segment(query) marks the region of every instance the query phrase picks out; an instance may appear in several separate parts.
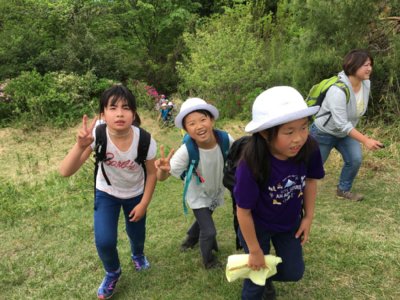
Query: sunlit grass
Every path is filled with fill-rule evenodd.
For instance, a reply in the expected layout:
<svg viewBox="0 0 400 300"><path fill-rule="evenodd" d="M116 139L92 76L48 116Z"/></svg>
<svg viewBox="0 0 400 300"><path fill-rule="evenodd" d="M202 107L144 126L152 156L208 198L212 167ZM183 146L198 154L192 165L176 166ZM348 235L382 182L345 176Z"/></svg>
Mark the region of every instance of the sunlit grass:
<svg viewBox="0 0 400 300"><path fill-rule="evenodd" d="M14 129L1 129L0 159L3 166L0 170L0 240L0 281L2 289L0 299L95 299L97 288L103 276L103 271L97 255L93 239L93 184L92 180L93 164L89 161L74 177L62 178L56 172L59 162L73 144L77 127L62 131L43 128L40 132L27 133ZM316 214L309 243L304 248L306 271L304 278L298 283L276 283L279 299L400 299L400 260L400 201L399 141L385 129L375 133L383 136L386 148L378 152L365 152L364 161L354 187L356 191L366 194L366 200L359 203L345 202L334 197L341 161L337 153L333 152L326 165L326 178L319 182L319 195L317 201ZM165 182L159 183L148 212L147 233L145 251L152 265L152 269L142 273L135 272L130 260L129 246L122 219L119 228L119 250L123 273L114 299L240 299L241 281L228 283L223 270L206 271L202 268L199 248L183 253L179 251L179 246L193 220L193 216L184 217L181 202L182 181L172 178ZM217 210L214 216L217 227L220 250L218 254L221 261L226 261L227 256L236 252L230 200L227 196L225 205ZM144 125L154 136L158 142L176 148L180 143L180 132L175 129L161 130L154 128L151 121L145 119ZM240 135L240 126L226 122L223 127L231 129L235 138Z"/></svg>

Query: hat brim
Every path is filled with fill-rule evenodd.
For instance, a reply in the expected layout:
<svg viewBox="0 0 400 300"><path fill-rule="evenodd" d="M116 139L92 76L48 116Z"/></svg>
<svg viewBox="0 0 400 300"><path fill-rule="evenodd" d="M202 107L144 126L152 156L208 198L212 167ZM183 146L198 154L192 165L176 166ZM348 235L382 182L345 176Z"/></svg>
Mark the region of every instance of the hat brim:
<svg viewBox="0 0 400 300"><path fill-rule="evenodd" d="M248 133L254 133L270 128L287 123L293 121L303 118L308 117L317 113L320 107L318 106L311 106L313 107L308 107L302 110L290 113L270 120L266 122L258 122L252 121L247 124L244 130Z"/></svg>
<svg viewBox="0 0 400 300"><path fill-rule="evenodd" d="M182 122L184 118L185 117L189 114L195 111L200 110L206 110L210 112L215 120L218 119L219 115L217 108L212 105L208 104L197 104L180 111L176 117L174 122L176 127L181 128L183 128L183 124Z"/></svg>

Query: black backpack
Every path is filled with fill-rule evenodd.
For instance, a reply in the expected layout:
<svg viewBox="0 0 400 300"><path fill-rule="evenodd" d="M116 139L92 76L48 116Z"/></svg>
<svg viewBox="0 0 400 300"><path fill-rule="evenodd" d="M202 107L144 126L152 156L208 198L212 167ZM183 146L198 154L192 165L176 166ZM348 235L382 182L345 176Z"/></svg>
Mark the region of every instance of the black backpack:
<svg viewBox="0 0 400 300"><path fill-rule="evenodd" d="M97 126L95 132L96 139L95 137L96 144L94 149L95 153L94 155L95 159L94 182L96 183L96 179L99 166L100 165L103 175L108 185L112 185L106 173L104 168L103 163L108 160L106 157L107 142L106 127L105 123ZM135 162L142 166L145 176L146 181L146 170L145 163L150 144L151 139L151 135L144 129L139 127L140 135L138 145L137 157L135 160Z"/></svg>
<svg viewBox="0 0 400 300"><path fill-rule="evenodd" d="M236 249L239 250L243 248L238 237L238 233L239 225L238 221L237 216L236 202L233 194L233 190L235 183L235 174L238 163L241 157L244 146L248 143L252 136L244 136L234 141L228 153L226 161L224 167L223 184L230 192L232 200L233 216L233 225L235 233L236 241Z"/></svg>
<svg viewBox="0 0 400 300"><path fill-rule="evenodd" d="M224 168L223 184L232 194L235 181L235 175L237 164L239 160L241 157L242 151L244 147L248 142L250 140L251 136L244 136L234 141L228 153Z"/></svg>

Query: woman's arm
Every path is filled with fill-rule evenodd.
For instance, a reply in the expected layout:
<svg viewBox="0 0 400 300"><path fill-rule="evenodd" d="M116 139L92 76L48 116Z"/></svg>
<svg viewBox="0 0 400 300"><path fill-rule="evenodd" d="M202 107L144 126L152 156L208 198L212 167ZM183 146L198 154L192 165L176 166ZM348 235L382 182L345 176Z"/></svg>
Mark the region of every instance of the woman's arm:
<svg viewBox="0 0 400 300"><path fill-rule="evenodd" d="M349 133L348 135L352 138L358 141L364 145L368 150L377 150L383 148L383 144L382 143L367 136L363 134L359 131L357 129L353 128Z"/></svg>

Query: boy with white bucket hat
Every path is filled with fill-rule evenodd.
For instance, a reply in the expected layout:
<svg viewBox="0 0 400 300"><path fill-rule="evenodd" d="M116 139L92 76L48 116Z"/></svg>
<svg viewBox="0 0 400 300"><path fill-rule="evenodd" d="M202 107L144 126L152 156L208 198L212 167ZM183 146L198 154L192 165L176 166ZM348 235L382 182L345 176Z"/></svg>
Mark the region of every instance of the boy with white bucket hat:
<svg viewBox="0 0 400 300"><path fill-rule="evenodd" d="M308 107L299 92L292 87L284 86L278 86L269 89L260 94L254 101L252 109L252 120L245 126L245 131L252 134L251 138L244 148L242 157L237 167L234 194L237 206L237 212L240 228L238 235L245 250L249 257L247 265L255 271L266 267L264 256L270 253L270 242L274 246L276 255L282 258L282 263L277 266L277 274L266 280L265 286L256 285L250 279L245 279L242 292L242 299L275 299L276 297L272 281L297 281L302 278L304 271L304 263L302 251L302 247L308 239L313 218L317 187L317 179L324 178L324 171L321 157L317 143L308 133L309 117L318 111L319 107Z"/></svg>
<svg viewBox="0 0 400 300"><path fill-rule="evenodd" d="M222 183L225 152L222 148L220 140L224 139L226 147L226 152L228 152L230 146L233 142L233 138L225 132L214 129L215 120L219 118L219 113L216 107L199 98L188 98L181 106L179 114L175 118L175 123L176 127L183 129L187 132L192 143L198 150L199 158L198 163L193 172L193 177L190 172L186 172L186 179L189 184L185 185L187 193L184 192L184 200L192 210L196 219L188 231L186 240L182 243L181 248L184 251L192 248L199 242L204 267L208 269L221 266L217 258L212 252L218 250L216 239L216 230L212 215L215 208L223 204L224 192L225 189ZM191 162L188 143L183 143L174 155L174 149L165 158L164 154L164 149L162 145L160 147L161 158L156 161L157 175L158 180L162 181L168 178L171 174L179 179L184 172L188 171Z"/></svg>

